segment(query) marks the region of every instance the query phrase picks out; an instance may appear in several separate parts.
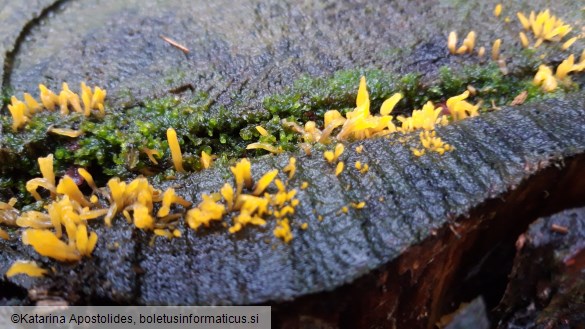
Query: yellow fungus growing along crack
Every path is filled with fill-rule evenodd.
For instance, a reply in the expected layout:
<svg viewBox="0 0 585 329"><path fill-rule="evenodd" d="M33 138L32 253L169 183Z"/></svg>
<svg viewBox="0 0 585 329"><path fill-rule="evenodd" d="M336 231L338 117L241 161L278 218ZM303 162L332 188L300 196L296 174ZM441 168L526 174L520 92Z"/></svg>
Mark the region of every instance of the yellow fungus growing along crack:
<svg viewBox="0 0 585 329"><path fill-rule="evenodd" d="M105 114L104 103L106 95L106 91L96 86L93 91L83 83L81 83L81 97L77 94L70 90L67 83L63 83L61 92L57 96L44 85L39 85L41 103L39 103L34 97L27 93L23 94L24 102L19 100L14 96L11 97L11 102L8 106L13 122L13 131L17 131L28 123L33 115L44 108L49 111L53 111L57 105L62 115L68 115L71 108L74 112L81 113L87 117L92 114L92 110L98 110L101 117ZM55 129L55 133L64 132L63 130ZM69 135L65 133L60 134L71 137L79 137ZM84 108L80 105L83 101Z"/></svg>
<svg viewBox="0 0 585 329"><path fill-rule="evenodd" d="M457 34L455 31L451 31L448 37L447 45L449 50L451 54L455 55L472 54L475 47L476 41L476 31L471 31L469 32L459 48L457 48Z"/></svg>

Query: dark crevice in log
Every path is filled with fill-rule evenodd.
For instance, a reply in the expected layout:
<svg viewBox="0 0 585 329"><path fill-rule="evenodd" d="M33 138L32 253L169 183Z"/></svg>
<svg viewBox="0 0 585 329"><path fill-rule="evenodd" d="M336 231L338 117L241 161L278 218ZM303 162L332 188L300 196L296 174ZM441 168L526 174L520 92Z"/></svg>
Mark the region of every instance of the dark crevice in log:
<svg viewBox="0 0 585 329"><path fill-rule="evenodd" d="M5 305L18 304L22 303L22 301L26 300L28 293L27 289L21 287L10 282L4 281L0 281L0 305Z"/></svg>
<svg viewBox="0 0 585 329"><path fill-rule="evenodd" d="M40 23L53 12L60 9L62 5L71 0L57 0L41 10L39 14L24 25L14 43L14 47L6 53L3 64L4 68L0 89L9 88L12 71L13 64L22 44L26 39L32 29Z"/></svg>
<svg viewBox="0 0 585 329"><path fill-rule="evenodd" d="M407 250L398 258L357 280L332 291L305 296L293 301L273 305L273 324L277 327L287 328L306 327L337 328L433 328L442 316L456 310L462 302L468 302L480 295L485 299L489 311L497 305L505 290L515 253L515 242L519 235L526 231L528 225L540 217L549 215L565 209L582 205L585 201L585 154L565 159L564 163L554 163L522 183L515 189L497 198L489 200L469 213L468 218L462 218L441 228L431 237ZM490 323L497 323L497 319L492 318Z"/></svg>

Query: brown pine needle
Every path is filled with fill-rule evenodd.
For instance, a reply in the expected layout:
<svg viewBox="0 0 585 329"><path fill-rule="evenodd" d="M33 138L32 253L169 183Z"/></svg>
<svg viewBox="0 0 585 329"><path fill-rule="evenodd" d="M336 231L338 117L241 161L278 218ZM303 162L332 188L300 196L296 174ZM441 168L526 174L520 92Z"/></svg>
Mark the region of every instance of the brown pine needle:
<svg viewBox="0 0 585 329"><path fill-rule="evenodd" d="M567 227L556 224L552 224L551 227L551 231L563 234L567 234L569 231Z"/></svg>
<svg viewBox="0 0 585 329"><path fill-rule="evenodd" d="M164 41L168 43L172 46L177 48L184 52L186 54L187 54L191 51L188 48L171 39L166 37L162 35L160 35L160 38L164 40Z"/></svg>

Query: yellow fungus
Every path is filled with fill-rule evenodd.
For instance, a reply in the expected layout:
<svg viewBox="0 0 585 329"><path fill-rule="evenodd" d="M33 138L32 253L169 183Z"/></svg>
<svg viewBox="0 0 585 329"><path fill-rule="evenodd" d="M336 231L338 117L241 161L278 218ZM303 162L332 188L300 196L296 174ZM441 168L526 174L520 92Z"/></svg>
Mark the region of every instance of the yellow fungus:
<svg viewBox="0 0 585 329"><path fill-rule="evenodd" d="M399 129L403 132L410 132L419 129L431 130L435 128L435 126L440 124L443 125L447 123L447 119L446 116L441 114L443 108L439 107L435 107L430 101L424 105L422 109L413 111L411 117L398 116L398 120L402 123L401 127Z"/></svg>
<svg viewBox="0 0 585 329"><path fill-rule="evenodd" d="M221 220L225 211L225 206L221 204L216 202L211 196L203 194L203 200L197 207L192 209L187 212L186 216L186 220L188 224L192 229L197 230L202 224L206 227L210 226L210 221L216 221Z"/></svg>
<svg viewBox="0 0 585 329"><path fill-rule="evenodd" d="M493 13L496 18L500 16L502 11L502 5L503 4L499 3L495 6Z"/></svg>
<svg viewBox="0 0 585 329"><path fill-rule="evenodd" d="M532 32L537 40L534 47L538 47L542 42L547 41L557 42L562 40L572 29L572 27L553 15L551 15L548 9L535 14L533 10L527 19L523 13L519 12L518 11L517 16L524 29Z"/></svg>
<svg viewBox="0 0 585 329"><path fill-rule="evenodd" d="M334 160L337 160L339 157L344 151L344 145L340 143L337 143L334 150Z"/></svg>
<svg viewBox="0 0 585 329"><path fill-rule="evenodd" d="M417 149L413 148L411 149L414 155L418 157L423 156L425 154L425 150L423 149Z"/></svg>
<svg viewBox="0 0 585 329"><path fill-rule="evenodd" d="M356 209L363 209L366 205L367 204L363 201L356 203L351 203L351 206Z"/></svg>
<svg viewBox="0 0 585 329"><path fill-rule="evenodd" d="M526 17L522 12L518 12L517 15L518 18L521 24L525 30L529 30L531 25L530 21Z"/></svg>
<svg viewBox="0 0 585 329"><path fill-rule="evenodd" d="M478 55L480 58L484 56L485 54L485 46L484 48L483 46L479 48L478 51Z"/></svg>
<svg viewBox="0 0 585 329"><path fill-rule="evenodd" d="M212 164L213 163L213 159L211 155L208 154L204 151L201 152L201 157L200 159L201 165L204 169L208 169Z"/></svg>
<svg viewBox="0 0 585 329"><path fill-rule="evenodd" d="M282 148L281 147L277 147L268 143L262 142L255 142L257 143L252 143L248 145L247 145L246 149L263 149L267 151L275 154L279 154L283 152Z"/></svg>
<svg viewBox="0 0 585 329"><path fill-rule="evenodd" d="M53 198L55 195L55 178L53 168L53 156L54 155L50 154L46 157L42 157L38 158L39 167L43 178L36 178L29 180L26 184L26 188L28 192L32 194L34 198L38 201L42 200L40 196L35 190L40 186L50 191Z"/></svg>
<svg viewBox="0 0 585 329"><path fill-rule="evenodd" d="M556 70L555 77L560 80L567 78L569 72L570 73L574 68L574 55L572 54L560 64L559 65Z"/></svg>
<svg viewBox="0 0 585 329"><path fill-rule="evenodd" d="M463 45L467 48L465 52L472 53L475 45L476 35L477 34L473 31L470 31L466 37L463 42Z"/></svg>
<svg viewBox="0 0 585 329"><path fill-rule="evenodd" d="M369 107L369 94L367 90L366 81L365 76L361 76L358 91L356 99L356 106L359 107L363 105L368 104L368 109Z"/></svg>
<svg viewBox="0 0 585 329"><path fill-rule="evenodd" d="M97 196L95 195L91 195L90 198L90 202L93 204L95 204L99 201Z"/></svg>
<svg viewBox="0 0 585 329"><path fill-rule="evenodd" d="M83 82L82 81L80 85L81 93L81 99L84 106L84 114L86 117L90 116L92 107L91 106L91 102L93 95L90 88Z"/></svg>
<svg viewBox="0 0 585 329"><path fill-rule="evenodd" d="M302 183L300 188L303 190L304 190L309 187L309 183L305 181L303 182Z"/></svg>
<svg viewBox="0 0 585 329"><path fill-rule="evenodd" d="M25 104L19 101L18 102L11 104L8 105L8 108L11 114L13 121L12 128L14 132L18 131L18 129L24 126L29 120L29 119L26 115L26 113L27 109Z"/></svg>
<svg viewBox="0 0 585 329"><path fill-rule="evenodd" d="M347 206L343 206L341 209L341 212L347 214L349 210Z"/></svg>
<svg viewBox="0 0 585 329"><path fill-rule="evenodd" d="M33 114L40 110L43 107L28 93L24 93L24 100L26 104L29 114Z"/></svg>
<svg viewBox="0 0 585 329"><path fill-rule="evenodd" d="M336 167L335 174L337 176L338 176L343 172L344 166L344 161L343 163L342 161L338 163Z"/></svg>
<svg viewBox="0 0 585 329"><path fill-rule="evenodd" d="M302 230L307 230L308 228L308 223L304 222L306 223L302 223L300 227Z"/></svg>
<svg viewBox="0 0 585 329"><path fill-rule="evenodd" d="M70 199L74 200L78 203L83 206L90 206L91 204L84 196L73 179L69 176L65 175L60 181L56 188L56 192L60 194L67 195Z"/></svg>
<svg viewBox="0 0 585 329"><path fill-rule="evenodd" d="M522 46L525 48L527 48L529 45L529 41L525 33L524 32L520 32L519 35L521 42Z"/></svg>
<svg viewBox="0 0 585 329"><path fill-rule="evenodd" d="M0 228L0 238L4 240L10 240L10 236L9 235L6 231Z"/></svg>
<svg viewBox="0 0 585 329"><path fill-rule="evenodd" d="M163 194L162 203L161 207L157 213L157 217L164 217L169 215L170 209L173 203L177 203L184 207L190 207L191 203L180 197L175 193L175 189L169 187Z"/></svg>
<svg viewBox="0 0 585 329"><path fill-rule="evenodd" d="M369 171L369 166L368 164L364 164L362 168L360 169L360 173L363 174L364 174Z"/></svg>
<svg viewBox="0 0 585 329"><path fill-rule="evenodd" d="M281 220L278 221L277 226L274 230L273 233L277 238L281 238L285 243L289 243L293 238L293 237L290 226L289 221L286 217L285 219Z"/></svg>
<svg viewBox="0 0 585 329"><path fill-rule="evenodd" d="M456 54L457 35L455 31L451 31L448 37L448 48L451 54Z"/></svg>
<svg viewBox="0 0 585 329"><path fill-rule="evenodd" d="M258 215L253 215L254 210L248 210L249 206L244 206L239 215L234 218L234 225L228 229L229 233L233 234L239 231L245 226L249 224L253 225L262 226L266 225L266 221ZM264 200L258 198L257 200ZM258 205L253 205L256 206Z"/></svg>
<svg viewBox="0 0 585 329"><path fill-rule="evenodd" d="M275 185L276 185L280 193L281 192L285 192L286 190L286 188L282 181L280 179L276 179L275 181Z"/></svg>
<svg viewBox="0 0 585 329"><path fill-rule="evenodd" d="M62 128L49 128L48 132L53 134L74 138L79 137L83 133L81 130L77 130Z"/></svg>
<svg viewBox="0 0 585 329"><path fill-rule="evenodd" d="M36 211L27 211L17 218L15 222L17 226L22 227L27 227L39 229L47 229L53 227L54 225L50 217L46 214Z"/></svg>
<svg viewBox="0 0 585 329"><path fill-rule="evenodd" d="M538 70L533 80L534 84L541 87L545 92L550 92L556 89L558 85L556 78L553 76L552 71L548 66L544 65L540 65Z"/></svg>
<svg viewBox="0 0 585 329"><path fill-rule="evenodd" d="M389 115L398 102L403 98L402 94L398 93L397 93L392 96L383 102L383 103L380 109L380 114L383 115Z"/></svg>
<svg viewBox="0 0 585 329"><path fill-rule="evenodd" d="M126 219L128 223L132 223L132 218L128 210L123 210L122 213L125 218Z"/></svg>
<svg viewBox="0 0 585 329"><path fill-rule="evenodd" d="M492 59L494 60L498 60L500 55L500 53L501 39L496 39L493 44L492 49Z"/></svg>
<svg viewBox="0 0 585 329"><path fill-rule="evenodd" d="M55 178L53 166L53 161L54 159L53 154L49 154L48 156L44 157L39 157L37 161L38 161L39 166L41 173L43 177L49 184L54 185L55 185Z"/></svg>
<svg viewBox="0 0 585 329"><path fill-rule="evenodd" d="M331 151L325 151L324 153L324 157L329 163L333 163L335 160L334 153Z"/></svg>
<svg viewBox="0 0 585 329"><path fill-rule="evenodd" d="M167 138L168 142L171 152L172 159L175 169L179 172L185 172L182 162L183 162L182 155L176 132L173 128L167 128Z"/></svg>
<svg viewBox="0 0 585 329"><path fill-rule="evenodd" d="M31 229L27 229L22 234L22 240L24 244L32 246L39 254L61 261L77 261L81 259L80 253L73 247L58 239L56 235L52 232L47 230Z"/></svg>
<svg viewBox="0 0 585 329"><path fill-rule="evenodd" d="M422 156L424 153L424 149L425 149L438 153L441 155L445 153L444 152L452 150L452 147L444 142L440 137L437 137L435 131L424 131L419 134L420 142L424 148L423 150L412 149L415 156Z"/></svg>
<svg viewBox="0 0 585 329"><path fill-rule="evenodd" d="M76 236L76 241L75 239L77 251L78 250L82 255L88 255L87 250L89 240L87 231L87 227L84 225L80 225L77 227Z"/></svg>
<svg viewBox="0 0 585 329"><path fill-rule="evenodd" d="M244 186L247 188L251 188L252 186L251 168L251 164L248 159L244 158L239 161L236 165L230 168L234 176L236 184L236 195L240 195L242 190Z"/></svg>
<svg viewBox="0 0 585 329"><path fill-rule="evenodd" d="M144 205L139 203L135 203L133 207L133 213L134 223L137 228L144 229L152 229L154 225L154 218L150 214L150 210Z"/></svg>
<svg viewBox="0 0 585 329"><path fill-rule="evenodd" d="M469 95L469 91L466 90L465 92L459 95L451 97L447 100L446 104L454 121L464 119L468 117L473 117L478 115L479 105L473 105L466 101ZM435 127L430 128L426 130L431 130Z"/></svg>
<svg viewBox="0 0 585 329"><path fill-rule="evenodd" d="M261 126L257 126L255 127L258 132L259 132L261 136L269 136L269 134L267 130Z"/></svg>
<svg viewBox="0 0 585 329"><path fill-rule="evenodd" d="M39 277L44 276L47 272L47 270L40 268L34 261L29 261L17 260L9 268L6 273L6 277L12 277L19 274L24 274L31 277Z"/></svg>
<svg viewBox="0 0 585 329"><path fill-rule="evenodd" d="M361 154L364 148L363 145L360 145L356 147L355 150L358 154Z"/></svg>
<svg viewBox="0 0 585 329"><path fill-rule="evenodd" d="M93 219L106 215L108 211L108 209L93 209L95 210L91 210L85 211L79 215L79 219L82 220L88 220Z"/></svg>
<svg viewBox="0 0 585 329"><path fill-rule="evenodd" d="M467 53L468 51L468 47L465 45L463 45L457 49L456 54L462 55L463 54Z"/></svg>
<svg viewBox="0 0 585 329"><path fill-rule="evenodd" d="M226 202L228 206L228 210L231 211L233 207L234 201L234 195L233 188L229 183L225 183L221 189L220 190L221 195L224 199Z"/></svg>
<svg viewBox="0 0 585 329"><path fill-rule="evenodd" d="M177 238L182 236L182 232L178 229L174 229L172 233L174 237L178 237Z"/></svg>
<svg viewBox="0 0 585 329"><path fill-rule="evenodd" d="M283 172L288 173L288 178L289 180L293 178L296 172L296 158L292 157L289 160L289 161L288 165L283 168Z"/></svg>
<svg viewBox="0 0 585 329"><path fill-rule="evenodd" d="M266 188L270 185L277 175L279 170L275 169L268 172L261 177L256 184L255 188L252 194L257 196L262 194Z"/></svg>
<svg viewBox="0 0 585 329"><path fill-rule="evenodd" d="M174 238L174 234L169 231L165 229L155 229L153 232L154 234L158 236L162 236L167 238L170 239Z"/></svg>
<svg viewBox="0 0 585 329"><path fill-rule="evenodd" d="M322 215L318 215L318 220L321 221L323 220L323 216Z"/></svg>
<svg viewBox="0 0 585 329"><path fill-rule="evenodd" d="M564 42L562 46L561 45L562 50L567 50L577 39L577 37L574 37L569 39L565 42Z"/></svg>
<svg viewBox="0 0 585 329"><path fill-rule="evenodd" d="M44 85L40 83L39 87L40 91L40 98L44 108L48 109L49 111L53 111L55 107L56 104L58 104L58 96L56 95Z"/></svg>
<svg viewBox="0 0 585 329"><path fill-rule="evenodd" d="M97 190L97 187L94 181L92 176L88 171L83 168L78 168L78 172L80 176L82 176L87 183L94 191ZM94 202L93 202L91 203L96 203Z"/></svg>
<svg viewBox="0 0 585 329"><path fill-rule="evenodd" d="M94 87L94 90L91 103L91 107L95 109L98 109L103 116L105 114L104 103L105 98L107 94L108 93L104 90L98 87Z"/></svg>

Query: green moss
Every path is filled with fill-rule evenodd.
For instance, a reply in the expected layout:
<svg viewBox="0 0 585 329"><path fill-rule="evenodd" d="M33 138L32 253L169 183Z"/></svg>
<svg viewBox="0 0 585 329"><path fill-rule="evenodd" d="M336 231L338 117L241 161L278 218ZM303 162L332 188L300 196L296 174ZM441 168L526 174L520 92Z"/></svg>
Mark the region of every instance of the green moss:
<svg viewBox="0 0 585 329"><path fill-rule="evenodd" d="M146 101L142 105L124 109L107 109L107 115L103 119L85 117L75 113L66 116L46 111L36 114L22 131L13 134L10 116L0 116L0 123L4 132L0 147L0 177L14 177L0 183L0 195L15 193L24 198L23 182L40 175L36 159L54 152L57 172L60 176L70 167L84 167L94 174L98 184L102 185L112 176L127 178L140 174L155 175L160 179L173 174L166 134L167 128L172 127L177 131L184 158L184 167L188 170L200 170L199 157L202 151L216 155L218 163L227 163L235 158L266 154L265 150L245 150L248 144L259 141L272 144L286 151L295 150L300 140L300 135L282 126L282 118L302 125L311 119L322 125L323 114L329 110L336 109L343 113L354 108L359 79L366 75L372 112L376 112L383 101L398 91L404 95L393 114L408 114L430 100L436 103L444 102L448 97L462 93L469 86L473 86L479 93L471 102L483 102L486 111L493 103L498 106L508 104L523 91L528 91L528 101L562 95L566 91L562 89L554 93L545 94L531 83L537 65L534 53L526 53L521 70L505 76L495 64L475 65L458 68L442 67L435 81L425 81L417 74L398 75L374 69L364 70L357 69L340 71L329 77L302 77L281 93L268 96L263 101L263 109L246 108L246 98L239 99L232 108L213 104L214 100L205 92L194 92L190 99L182 99L172 96ZM46 132L50 127L80 129L84 134L77 138L51 135ZM150 162L142 148L157 149L161 153L158 166ZM269 132L269 136L261 136L254 127L261 125ZM3 95L2 102L9 102L9 96ZM242 110L234 111L235 106Z"/></svg>

